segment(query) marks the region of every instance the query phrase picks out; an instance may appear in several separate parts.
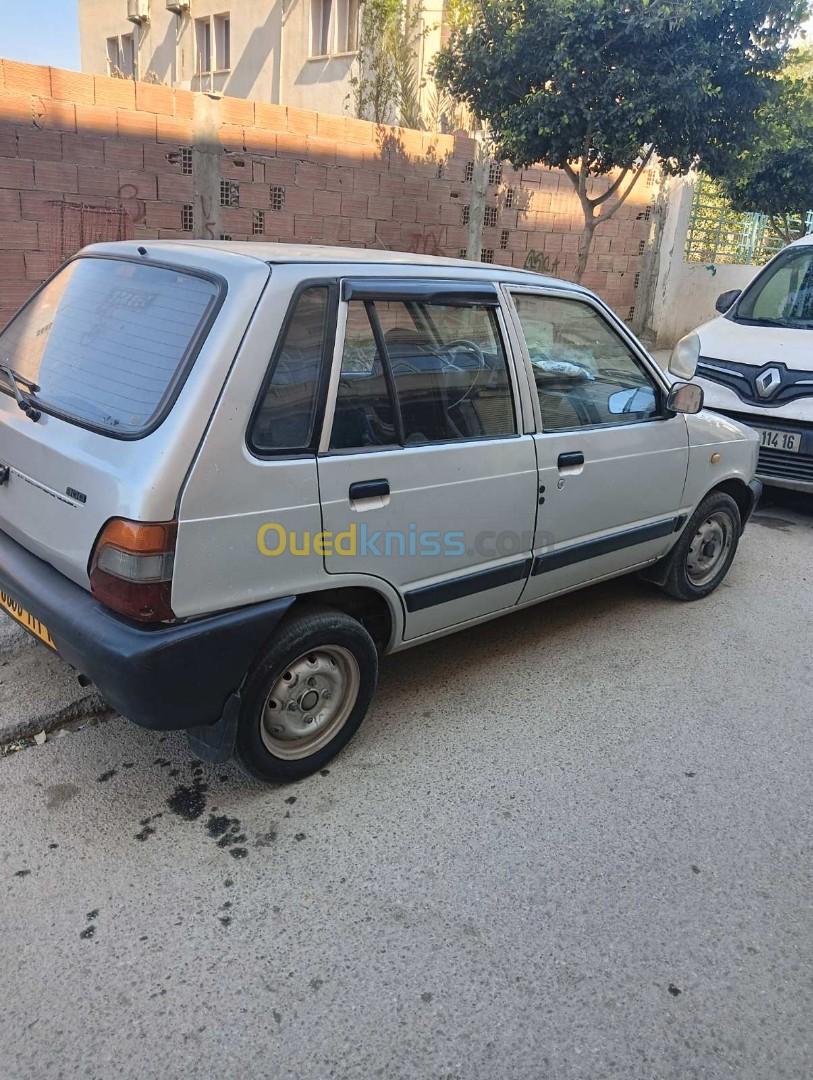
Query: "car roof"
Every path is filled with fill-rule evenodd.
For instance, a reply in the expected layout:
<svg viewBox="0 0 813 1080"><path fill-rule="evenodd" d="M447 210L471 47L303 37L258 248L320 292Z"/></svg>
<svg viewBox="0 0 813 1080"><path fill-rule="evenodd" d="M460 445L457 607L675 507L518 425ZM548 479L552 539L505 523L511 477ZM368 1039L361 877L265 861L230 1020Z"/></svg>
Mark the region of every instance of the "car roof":
<svg viewBox="0 0 813 1080"><path fill-rule="evenodd" d="M813 245L813 232L812 232L792 242L789 246L794 246Z"/></svg>
<svg viewBox="0 0 813 1080"><path fill-rule="evenodd" d="M485 276L494 281L518 282L588 293L585 289L571 282L504 265L413 253L370 248L246 241L185 240L163 240L145 239L141 241L123 241L90 245L83 253L131 255L146 248L149 254L158 253L164 256L181 257L185 251L194 250L199 253L206 249L263 262L267 264L350 264L360 269L366 266L424 267L428 270L451 270L481 279Z"/></svg>

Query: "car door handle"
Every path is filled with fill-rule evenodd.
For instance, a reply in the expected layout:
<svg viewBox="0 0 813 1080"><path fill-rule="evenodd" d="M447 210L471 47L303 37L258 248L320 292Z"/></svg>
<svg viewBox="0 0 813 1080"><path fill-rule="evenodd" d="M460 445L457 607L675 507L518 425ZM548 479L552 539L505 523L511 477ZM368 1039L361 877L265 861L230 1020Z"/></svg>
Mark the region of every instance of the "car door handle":
<svg viewBox="0 0 813 1080"><path fill-rule="evenodd" d="M349 498L352 501L375 497L382 497L389 496L390 492L390 487L388 479L375 479L366 481L351 483L349 490Z"/></svg>
<svg viewBox="0 0 813 1080"><path fill-rule="evenodd" d="M584 464L584 455L582 451L563 453L558 456L558 469L580 466Z"/></svg>

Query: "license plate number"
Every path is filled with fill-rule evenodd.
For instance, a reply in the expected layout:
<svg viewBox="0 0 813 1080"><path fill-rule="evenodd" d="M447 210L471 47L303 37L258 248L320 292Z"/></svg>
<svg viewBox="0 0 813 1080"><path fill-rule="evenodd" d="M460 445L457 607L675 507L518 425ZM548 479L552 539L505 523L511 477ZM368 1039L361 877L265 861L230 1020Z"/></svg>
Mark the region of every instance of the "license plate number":
<svg viewBox="0 0 813 1080"><path fill-rule="evenodd" d="M56 650L56 645L47 628L41 621L26 610L14 598L0 590L0 607L4 610L16 621L50 648Z"/></svg>
<svg viewBox="0 0 813 1080"><path fill-rule="evenodd" d="M801 433L769 429L757 428L760 434L762 447L793 453L800 452L802 438Z"/></svg>

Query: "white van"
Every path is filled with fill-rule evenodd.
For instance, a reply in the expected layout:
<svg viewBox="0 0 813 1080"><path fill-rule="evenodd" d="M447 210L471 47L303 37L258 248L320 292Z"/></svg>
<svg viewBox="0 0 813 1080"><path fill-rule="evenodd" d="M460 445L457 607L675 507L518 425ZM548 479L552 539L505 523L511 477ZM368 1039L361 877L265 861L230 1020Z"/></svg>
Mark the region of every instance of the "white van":
<svg viewBox="0 0 813 1080"><path fill-rule="evenodd" d="M744 291L734 290L722 293L715 306L723 314L698 328L700 358L696 370L696 379L704 388L706 406L753 427L760 433L761 443L757 473L764 483L794 490L813 492L813 234L784 247Z"/></svg>

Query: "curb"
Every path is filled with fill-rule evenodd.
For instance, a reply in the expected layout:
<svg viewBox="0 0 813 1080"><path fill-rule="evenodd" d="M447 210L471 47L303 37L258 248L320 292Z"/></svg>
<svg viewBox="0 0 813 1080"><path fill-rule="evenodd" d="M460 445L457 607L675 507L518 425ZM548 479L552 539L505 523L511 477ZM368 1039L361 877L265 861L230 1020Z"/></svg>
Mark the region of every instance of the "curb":
<svg viewBox="0 0 813 1080"><path fill-rule="evenodd" d="M49 733L66 724L82 721L86 722L109 717L114 712L96 691L51 713L26 719L4 728L0 734L0 748L27 739L32 739L41 732Z"/></svg>

